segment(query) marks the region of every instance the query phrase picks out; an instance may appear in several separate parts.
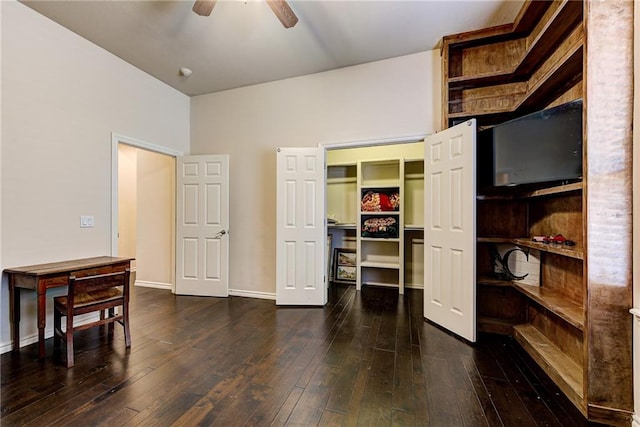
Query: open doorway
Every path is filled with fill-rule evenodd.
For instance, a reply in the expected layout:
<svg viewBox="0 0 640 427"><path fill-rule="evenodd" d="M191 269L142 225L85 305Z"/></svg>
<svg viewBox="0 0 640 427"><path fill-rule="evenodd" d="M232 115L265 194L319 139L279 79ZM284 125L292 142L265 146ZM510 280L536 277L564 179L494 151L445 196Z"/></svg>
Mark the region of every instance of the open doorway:
<svg viewBox="0 0 640 427"><path fill-rule="evenodd" d="M169 152L165 149L120 136L113 136L113 179L112 210L113 214L112 229L112 255L135 258L135 285L165 289L173 291L175 284L175 165L176 157L182 153Z"/></svg>

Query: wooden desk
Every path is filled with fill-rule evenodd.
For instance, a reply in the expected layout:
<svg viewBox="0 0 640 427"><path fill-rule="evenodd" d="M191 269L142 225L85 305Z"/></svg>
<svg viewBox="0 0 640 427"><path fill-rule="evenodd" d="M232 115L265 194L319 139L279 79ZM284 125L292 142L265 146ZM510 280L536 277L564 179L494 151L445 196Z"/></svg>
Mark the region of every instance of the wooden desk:
<svg viewBox="0 0 640 427"><path fill-rule="evenodd" d="M68 285L69 276L73 274L77 277L121 271L130 268L130 263L133 258L122 258L106 256L96 257L36 265L5 269L4 273L8 274L9 284L10 314L13 333L12 339L14 352L20 348L20 334L19 330L20 314L20 289L36 290L37 294L38 353L39 358L43 358L45 354L46 298L47 289L59 287Z"/></svg>

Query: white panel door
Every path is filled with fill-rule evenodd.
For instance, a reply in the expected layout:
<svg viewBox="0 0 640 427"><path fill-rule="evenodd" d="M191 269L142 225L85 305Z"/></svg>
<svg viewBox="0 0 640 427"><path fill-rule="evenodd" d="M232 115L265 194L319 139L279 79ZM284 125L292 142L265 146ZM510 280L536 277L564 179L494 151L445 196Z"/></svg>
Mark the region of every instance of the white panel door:
<svg viewBox="0 0 640 427"><path fill-rule="evenodd" d="M229 217L229 155L198 155L177 158L176 231L176 294L189 295L226 297L229 293L228 279L229 275L228 257L229 247L228 233Z"/></svg>
<svg viewBox="0 0 640 427"><path fill-rule="evenodd" d="M326 264L325 183L325 152L323 148L277 148L277 205L276 246L276 304L281 305L314 305L321 306L327 303Z"/></svg>
<svg viewBox="0 0 640 427"><path fill-rule="evenodd" d="M424 254L425 258L424 307L424 317L474 343L476 339L476 195L476 127L475 120L471 120L425 138L425 221Z"/></svg>

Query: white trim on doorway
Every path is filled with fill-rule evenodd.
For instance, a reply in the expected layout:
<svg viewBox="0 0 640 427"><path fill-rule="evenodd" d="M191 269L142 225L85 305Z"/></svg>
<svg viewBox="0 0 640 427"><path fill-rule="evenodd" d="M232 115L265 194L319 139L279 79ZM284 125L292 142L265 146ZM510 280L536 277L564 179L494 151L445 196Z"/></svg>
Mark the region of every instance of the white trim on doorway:
<svg viewBox="0 0 640 427"><path fill-rule="evenodd" d="M366 140L333 141L318 142L318 146L323 147L328 150L347 148L352 148L382 145L402 144L422 141L429 134L421 134L417 135L412 135Z"/></svg>
<svg viewBox="0 0 640 427"><path fill-rule="evenodd" d="M111 240L111 256L117 256L118 246L118 217L116 213L118 212L118 144L122 143L130 146L170 156L175 157L183 156L185 154L176 150L150 143L120 134L112 132L111 135L112 146L111 153Z"/></svg>

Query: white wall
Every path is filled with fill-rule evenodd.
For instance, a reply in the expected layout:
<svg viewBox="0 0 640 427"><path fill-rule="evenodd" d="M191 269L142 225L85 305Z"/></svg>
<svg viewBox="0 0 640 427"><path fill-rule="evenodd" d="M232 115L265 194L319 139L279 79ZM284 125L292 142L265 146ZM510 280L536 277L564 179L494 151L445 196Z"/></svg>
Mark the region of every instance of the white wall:
<svg viewBox="0 0 640 427"><path fill-rule="evenodd" d="M137 259L136 284L173 290L174 269L175 201L175 161L173 157L145 150L137 150L137 215L137 222L136 255ZM122 182L118 185L122 189Z"/></svg>
<svg viewBox="0 0 640 427"><path fill-rule="evenodd" d="M275 149L279 146L315 146L319 143L384 139L432 133L440 126L440 61L439 50L422 53L311 75L191 98L191 154L230 154L230 289L248 292L275 294L275 226L276 216L275 193Z"/></svg>
<svg viewBox="0 0 640 427"><path fill-rule="evenodd" d="M2 268L111 254L111 133L115 132L179 151L189 152L189 98L127 63L17 2L2 1L1 29L2 57L2 111L1 198ZM24 292L21 334L27 343L35 339L35 300L31 292ZM10 343L7 280L3 276L2 289L0 344L4 352ZM79 215L94 215L95 228L79 229ZM52 328L48 321L48 336Z"/></svg>
<svg viewBox="0 0 640 427"><path fill-rule="evenodd" d="M138 189L137 178L138 149L134 147L119 143L118 148L118 243L118 256L136 258L137 226L137 191ZM131 267L135 268L135 262L134 260Z"/></svg>

